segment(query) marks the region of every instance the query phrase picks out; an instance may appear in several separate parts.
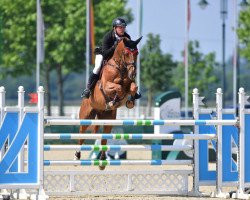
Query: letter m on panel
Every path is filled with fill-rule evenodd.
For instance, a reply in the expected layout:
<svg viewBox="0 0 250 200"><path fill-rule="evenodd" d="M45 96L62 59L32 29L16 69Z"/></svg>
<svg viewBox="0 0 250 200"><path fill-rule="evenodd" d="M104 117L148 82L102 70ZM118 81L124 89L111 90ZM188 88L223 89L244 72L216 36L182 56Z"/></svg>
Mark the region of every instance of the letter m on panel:
<svg viewBox="0 0 250 200"><path fill-rule="evenodd" d="M0 150L5 145L7 138L14 137L10 141L9 145L5 153L2 157L0 161L0 188L6 188L6 186L13 187L22 185L38 186L39 182L39 156L39 150L40 146L38 132L38 113L26 113L18 130L17 128L18 120L18 113L7 113L0 129ZM27 145L27 155L25 159L26 167L25 172L19 172L10 170L16 162L19 153L22 149L24 145Z"/></svg>

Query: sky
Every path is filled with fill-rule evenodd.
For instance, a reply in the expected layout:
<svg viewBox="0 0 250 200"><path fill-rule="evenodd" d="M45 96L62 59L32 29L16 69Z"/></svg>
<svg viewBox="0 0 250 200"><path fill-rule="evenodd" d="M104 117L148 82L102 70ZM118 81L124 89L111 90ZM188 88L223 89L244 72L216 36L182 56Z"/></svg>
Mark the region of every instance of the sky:
<svg viewBox="0 0 250 200"><path fill-rule="evenodd" d="M143 45L146 41L148 33L159 34L161 39L161 47L163 52L172 54L175 60L184 60L181 56L181 52L184 48L185 36L185 16L186 0L142 0L143 4L142 30L142 34L144 37L141 43ZM210 52L216 52L216 60L220 62L222 61L222 20L220 14L220 0L207 0L209 4L205 10L201 9L198 4L200 0L190 0L191 4L191 21L189 35L189 40L198 40L200 43L200 49L202 53L206 54ZM237 1L237 5L240 3L240 0L228 0L228 13L226 21L226 60L232 56L235 42L233 29L234 25L234 2ZM127 7L131 8L134 16L134 19L133 23L127 26L127 32L134 38L138 37L137 25L138 21L137 16L138 7L137 0L128 0ZM239 12L240 6L236 7Z"/></svg>

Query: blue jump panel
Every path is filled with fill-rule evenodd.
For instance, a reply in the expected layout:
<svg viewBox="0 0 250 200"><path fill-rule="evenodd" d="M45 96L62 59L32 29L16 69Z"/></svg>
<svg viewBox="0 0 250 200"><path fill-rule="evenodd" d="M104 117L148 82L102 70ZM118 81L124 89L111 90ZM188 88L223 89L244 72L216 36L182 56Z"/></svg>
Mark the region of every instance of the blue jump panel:
<svg viewBox="0 0 250 200"><path fill-rule="evenodd" d="M238 130L236 127L232 126L223 126L222 131L223 131L222 136L222 161L223 175L222 173L223 182L237 181L238 179L238 173L237 168L232 156L232 144L235 143L238 147ZM215 181L216 179L216 171L214 170L210 170L208 169L209 159L209 141L205 140L200 140L199 143L199 168L200 172L199 179L201 181ZM210 133L215 135L216 131L215 126L199 126L200 134ZM200 114L199 116L201 120L207 120L212 119L210 114ZM223 114L223 119L235 119L235 116L232 114ZM215 141L211 141L212 144L215 148L214 150L216 151L216 143Z"/></svg>
<svg viewBox="0 0 250 200"><path fill-rule="evenodd" d="M39 185L39 178L38 173L39 175L38 150L39 146L38 127L38 113L27 113L24 117L23 121L18 131L10 128L11 126L15 126L15 124L18 124L18 118L14 115L10 115L7 113L4 121L0 131L1 135L5 136L9 134L13 134L14 136L13 140L9 146L3 158L0 162L0 184L7 185L11 185L30 184ZM18 172L13 173L9 170L16 159L22 147L25 142L27 142L28 148L28 166L27 172L22 172L18 173ZM4 138L0 137L0 148L4 142Z"/></svg>
<svg viewBox="0 0 250 200"><path fill-rule="evenodd" d="M246 114L245 117L245 182L250 183L250 169L249 171L250 167L250 114Z"/></svg>

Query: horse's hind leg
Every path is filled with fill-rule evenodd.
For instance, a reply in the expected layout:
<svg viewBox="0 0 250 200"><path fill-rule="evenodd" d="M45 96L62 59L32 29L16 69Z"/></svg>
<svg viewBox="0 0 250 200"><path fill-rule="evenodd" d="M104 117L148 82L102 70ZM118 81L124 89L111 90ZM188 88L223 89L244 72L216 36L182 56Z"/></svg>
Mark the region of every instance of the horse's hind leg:
<svg viewBox="0 0 250 200"><path fill-rule="evenodd" d="M98 114L98 118L101 119L116 119L116 110L111 110L113 111L107 111L102 113L100 117ZM111 133L112 127L114 126L104 126L103 131L103 133ZM101 160L106 160L106 153L105 151L101 151L100 161ZM101 140L101 145L105 145L107 144L107 140L106 139L102 139L104 140ZM99 166L100 171L101 170L104 170L105 168L105 166Z"/></svg>
<svg viewBox="0 0 250 200"><path fill-rule="evenodd" d="M93 160L97 159L99 152L97 153L96 151L92 151L91 158L89 158ZM95 134L96 134L100 126L99 125L95 125L93 126L92 127L92 133Z"/></svg>
<svg viewBox="0 0 250 200"><path fill-rule="evenodd" d="M84 99L82 102L79 113L79 119L94 119L96 115L96 111L90 106L90 103L88 99ZM85 133L86 131L89 126L80 126L79 131L80 134ZM75 158L73 159L77 160L80 160L81 156L81 152L80 151L76 151L75 154ZM79 145L82 145L84 141L84 139L81 139L78 141Z"/></svg>
<svg viewBox="0 0 250 200"><path fill-rule="evenodd" d="M76 151L75 154L74 160L80 160L81 156L81 151ZM85 133L86 129L87 131L88 126L80 126L79 131L80 134ZM81 145L83 144L84 140L85 139L79 139L78 144Z"/></svg>

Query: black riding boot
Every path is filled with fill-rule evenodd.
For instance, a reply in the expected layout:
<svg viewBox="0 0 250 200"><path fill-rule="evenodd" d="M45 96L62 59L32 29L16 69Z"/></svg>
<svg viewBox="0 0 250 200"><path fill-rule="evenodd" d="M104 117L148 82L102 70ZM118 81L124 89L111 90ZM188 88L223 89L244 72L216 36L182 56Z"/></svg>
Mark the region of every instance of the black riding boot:
<svg viewBox="0 0 250 200"><path fill-rule="evenodd" d="M82 98L89 98L91 91L94 87L99 78L99 75L92 73L89 78L88 82L87 87L83 92L81 95Z"/></svg>

